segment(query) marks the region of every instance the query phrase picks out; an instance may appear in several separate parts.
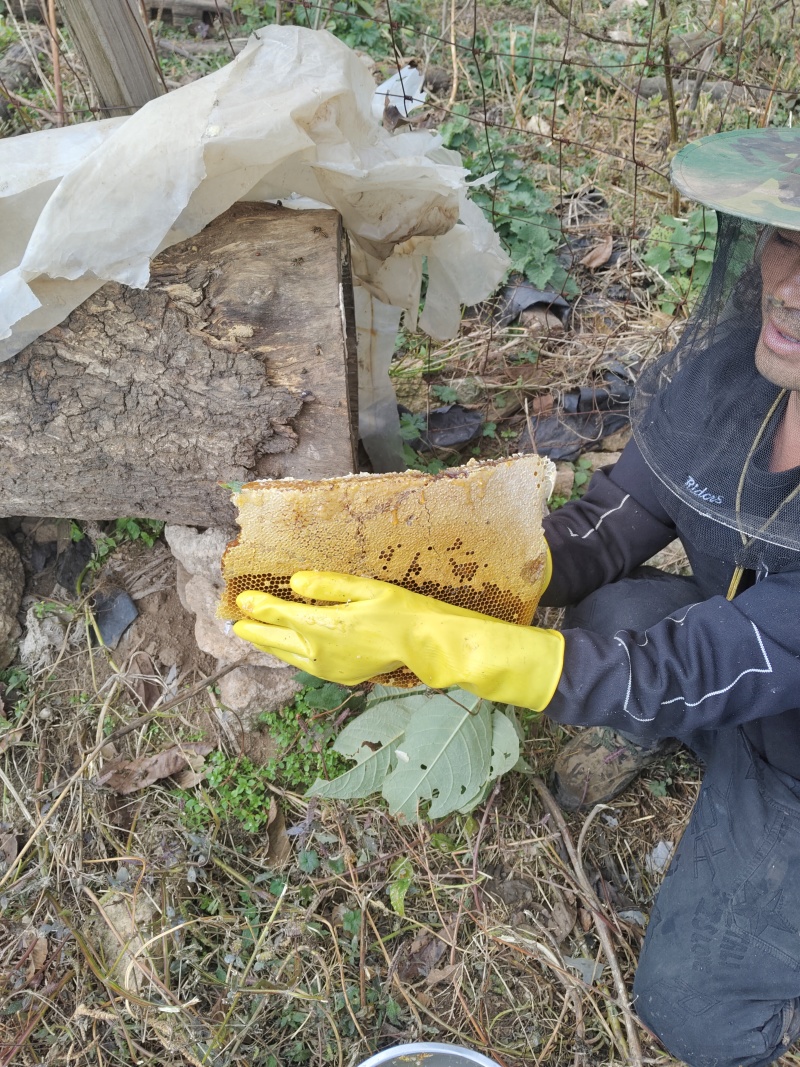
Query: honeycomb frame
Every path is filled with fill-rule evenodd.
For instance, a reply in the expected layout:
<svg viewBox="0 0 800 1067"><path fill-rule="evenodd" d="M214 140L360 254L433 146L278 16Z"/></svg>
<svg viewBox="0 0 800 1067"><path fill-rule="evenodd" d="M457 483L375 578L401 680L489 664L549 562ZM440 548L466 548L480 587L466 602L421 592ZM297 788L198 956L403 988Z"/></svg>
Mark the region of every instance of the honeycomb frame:
<svg viewBox="0 0 800 1067"><path fill-rule="evenodd" d="M218 615L231 621L244 617L235 600L244 590L261 590L290 601L303 601L290 590L290 576L299 570L336 571L383 580L431 597L520 625L530 625L543 588L546 552L541 522L554 481L555 467L550 460L536 455L520 455L505 459L470 463L433 474L417 471L386 474L360 474L316 481L290 480L249 482L234 497L241 532L223 554L222 571L225 585ZM419 682L405 667L375 679L396 686L413 686Z"/></svg>

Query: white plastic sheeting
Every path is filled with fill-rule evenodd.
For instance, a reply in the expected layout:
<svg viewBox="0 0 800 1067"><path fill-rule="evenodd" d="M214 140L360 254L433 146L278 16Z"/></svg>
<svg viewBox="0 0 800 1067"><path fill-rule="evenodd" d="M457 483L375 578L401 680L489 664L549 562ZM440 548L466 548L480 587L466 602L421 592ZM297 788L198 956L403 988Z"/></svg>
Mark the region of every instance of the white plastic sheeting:
<svg viewBox="0 0 800 1067"><path fill-rule="evenodd" d="M414 325L420 300L423 264L427 258L428 286L420 326L436 339L445 340L457 332L462 303L475 303L490 294L504 275L508 261L488 220L468 198L466 173L457 154L443 148L436 132L410 129L391 134L378 121L387 100L405 115L423 99L417 74L389 80L377 93L371 76L356 54L327 32L275 26L257 31L237 58L222 69L151 102L131 116L0 140L0 320L0 360L7 359L64 318L107 280L143 288L148 282L150 261L160 250L194 235L237 200L279 200L300 206L312 201L335 208L342 216L352 242L358 340L360 432L377 471L402 467L396 407L388 370L402 311Z"/></svg>

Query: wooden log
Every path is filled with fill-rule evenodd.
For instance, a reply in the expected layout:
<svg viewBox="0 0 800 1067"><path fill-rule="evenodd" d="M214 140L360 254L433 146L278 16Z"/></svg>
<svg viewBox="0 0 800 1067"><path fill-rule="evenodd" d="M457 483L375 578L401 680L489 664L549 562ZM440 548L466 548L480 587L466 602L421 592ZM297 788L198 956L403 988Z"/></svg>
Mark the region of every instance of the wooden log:
<svg viewBox="0 0 800 1067"><path fill-rule="evenodd" d="M163 252L153 263L151 281L144 291L109 282L60 324L0 367L0 514L104 519L122 516L161 518L173 523L204 526L230 524L234 516L228 491L217 484L267 477L322 478L355 470L355 331L349 314L340 217L333 211L296 212L262 204L239 202L195 237Z"/></svg>
<svg viewBox="0 0 800 1067"><path fill-rule="evenodd" d="M116 0L112 5L106 0L59 0L59 6L103 108L109 115L130 114L150 100L166 91L138 0Z"/></svg>
<svg viewBox="0 0 800 1067"><path fill-rule="evenodd" d="M166 0L157 4L151 2L144 5L151 19L160 18L174 25L178 25L182 22L194 20L211 24L218 20L222 22L232 22L236 20L229 4L218 0Z"/></svg>

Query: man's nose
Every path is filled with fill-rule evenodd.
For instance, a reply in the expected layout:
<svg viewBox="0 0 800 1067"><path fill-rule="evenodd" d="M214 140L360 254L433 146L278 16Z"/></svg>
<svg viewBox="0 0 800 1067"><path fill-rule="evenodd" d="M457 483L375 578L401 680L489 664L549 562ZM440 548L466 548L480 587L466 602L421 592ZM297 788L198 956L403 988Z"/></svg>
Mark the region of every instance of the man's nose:
<svg viewBox="0 0 800 1067"><path fill-rule="evenodd" d="M800 253L792 257L792 262L786 265L785 269L781 272L781 276L773 291L774 300L796 309L800 309Z"/></svg>

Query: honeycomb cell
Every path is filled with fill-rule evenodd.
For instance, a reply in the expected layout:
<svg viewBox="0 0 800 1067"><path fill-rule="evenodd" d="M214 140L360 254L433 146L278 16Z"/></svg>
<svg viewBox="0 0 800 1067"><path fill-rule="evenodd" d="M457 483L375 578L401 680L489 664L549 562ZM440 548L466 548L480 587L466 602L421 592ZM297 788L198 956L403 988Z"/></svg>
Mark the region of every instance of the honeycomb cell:
<svg viewBox="0 0 800 1067"><path fill-rule="evenodd" d="M530 625L540 596L546 559L541 520L554 479L554 464L539 456L516 456L506 460L474 462L433 475L413 470L395 474L359 475L314 482L288 480L247 483L233 499L239 510L240 535L223 554L222 570L226 585L218 614L225 619L242 618L235 599L242 590L260 590L287 600L301 600L290 590L289 579L297 570L327 570L378 578L430 597L520 625ZM404 667L374 680L403 687L419 684L415 676ZM403 543L396 542L398 524L408 532Z"/></svg>

